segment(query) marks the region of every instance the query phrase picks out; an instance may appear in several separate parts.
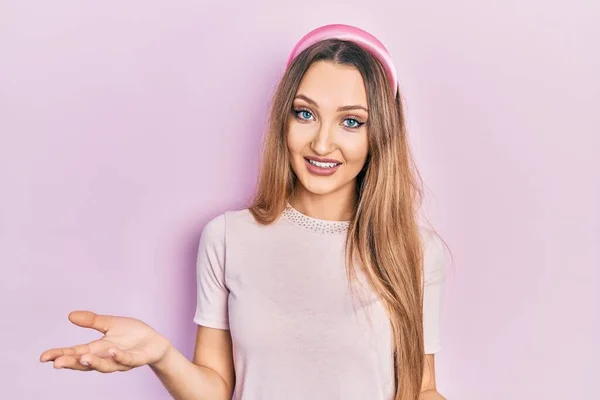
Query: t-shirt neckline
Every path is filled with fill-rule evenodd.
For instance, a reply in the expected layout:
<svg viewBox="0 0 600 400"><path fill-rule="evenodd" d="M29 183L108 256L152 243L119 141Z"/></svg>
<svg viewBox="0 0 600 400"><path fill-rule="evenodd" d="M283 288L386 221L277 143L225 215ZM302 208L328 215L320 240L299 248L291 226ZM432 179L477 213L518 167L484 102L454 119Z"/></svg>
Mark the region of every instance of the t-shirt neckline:
<svg viewBox="0 0 600 400"><path fill-rule="evenodd" d="M282 215L288 220L298 226L316 233L325 234L336 234L345 233L350 225L350 221L336 221L313 218L304 214L297 210L288 203Z"/></svg>

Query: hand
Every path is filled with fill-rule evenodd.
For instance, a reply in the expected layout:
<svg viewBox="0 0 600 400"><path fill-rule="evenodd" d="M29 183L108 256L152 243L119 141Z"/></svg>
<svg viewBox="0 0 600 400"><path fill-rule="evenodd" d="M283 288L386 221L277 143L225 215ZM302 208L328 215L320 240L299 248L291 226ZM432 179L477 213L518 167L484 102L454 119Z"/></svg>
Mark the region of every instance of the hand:
<svg viewBox="0 0 600 400"><path fill-rule="evenodd" d="M139 320L127 317L100 315L87 311L76 311L69 314L69 320L74 324L86 328L94 329L104 334L102 338L91 342L70 347L51 349L41 353L40 362L54 361L54 368L65 368L74 370L87 371L94 370L105 373L120 371L126 371L139 366L155 364L162 360L171 348L170 342L148 325Z"/></svg>

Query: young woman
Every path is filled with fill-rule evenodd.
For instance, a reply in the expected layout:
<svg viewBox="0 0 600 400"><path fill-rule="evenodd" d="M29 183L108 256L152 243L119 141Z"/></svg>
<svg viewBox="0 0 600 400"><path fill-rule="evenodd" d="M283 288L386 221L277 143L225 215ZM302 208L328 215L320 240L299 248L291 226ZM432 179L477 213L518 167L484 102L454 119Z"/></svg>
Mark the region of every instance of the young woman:
<svg viewBox="0 0 600 400"><path fill-rule="evenodd" d="M248 209L227 212L209 221L201 236L197 264L198 294L195 321L198 326L193 362L188 361L168 340L141 321L132 318L100 315L84 311L72 312L69 317L74 324L102 332L104 337L88 344L49 350L41 354L41 362L53 361L56 368L113 372L149 365L176 400L254 399L435 400L444 399L436 390L433 354L440 350L439 322L444 274L444 253L441 239L416 221L421 191L411 159L394 65L383 45L369 33L347 25L327 25L308 33L294 48L273 99L257 195Z"/></svg>

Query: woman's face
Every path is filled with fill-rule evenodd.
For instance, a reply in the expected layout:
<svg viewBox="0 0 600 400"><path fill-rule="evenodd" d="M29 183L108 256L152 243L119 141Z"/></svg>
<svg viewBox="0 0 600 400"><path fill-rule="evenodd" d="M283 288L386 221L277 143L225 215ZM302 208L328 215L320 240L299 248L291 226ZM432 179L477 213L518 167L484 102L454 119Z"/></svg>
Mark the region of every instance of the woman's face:
<svg viewBox="0 0 600 400"><path fill-rule="evenodd" d="M367 123L368 117L367 98L362 77L359 71L354 66L340 65L324 61L319 61L312 64L302 79L295 97L287 126L287 142L292 168L304 189L313 194L321 195L342 192L354 193L357 176L365 164L368 154Z"/></svg>

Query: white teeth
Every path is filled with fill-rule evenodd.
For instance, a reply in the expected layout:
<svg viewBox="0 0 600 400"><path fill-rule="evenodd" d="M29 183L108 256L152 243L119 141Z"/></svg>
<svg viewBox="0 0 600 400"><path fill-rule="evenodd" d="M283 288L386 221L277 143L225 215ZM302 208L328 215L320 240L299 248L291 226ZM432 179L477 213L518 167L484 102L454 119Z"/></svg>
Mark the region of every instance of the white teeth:
<svg viewBox="0 0 600 400"><path fill-rule="evenodd" d="M308 159L310 160L307 161L313 165L323 168L332 168L338 165L338 163L334 163L320 162Z"/></svg>

